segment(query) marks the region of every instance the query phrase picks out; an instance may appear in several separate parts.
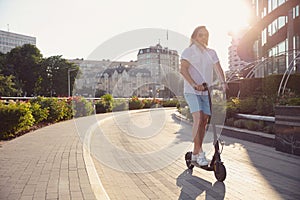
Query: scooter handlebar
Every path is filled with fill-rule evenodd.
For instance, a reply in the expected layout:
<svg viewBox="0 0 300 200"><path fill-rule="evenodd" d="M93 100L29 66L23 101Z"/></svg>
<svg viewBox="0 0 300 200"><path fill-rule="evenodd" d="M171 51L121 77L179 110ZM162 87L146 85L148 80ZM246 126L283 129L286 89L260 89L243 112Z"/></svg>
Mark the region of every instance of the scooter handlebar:
<svg viewBox="0 0 300 200"><path fill-rule="evenodd" d="M205 82L203 83L202 84L203 88L204 86L204 91L207 91L208 90L208 86L206 82Z"/></svg>

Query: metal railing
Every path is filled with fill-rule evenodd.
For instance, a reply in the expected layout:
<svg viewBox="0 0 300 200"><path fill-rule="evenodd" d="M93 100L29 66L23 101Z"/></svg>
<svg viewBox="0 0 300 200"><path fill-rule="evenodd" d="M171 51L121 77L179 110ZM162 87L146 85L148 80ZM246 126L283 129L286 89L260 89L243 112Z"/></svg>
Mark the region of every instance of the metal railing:
<svg viewBox="0 0 300 200"><path fill-rule="evenodd" d="M278 89L277 96L283 95L286 89L286 86L290 76L293 71L293 69L297 63L298 64L300 65L300 51L299 51L295 53L297 54L296 55L294 59L290 62L288 67L285 72L282 78Z"/></svg>
<svg viewBox="0 0 300 200"><path fill-rule="evenodd" d="M284 55L285 59L290 56L293 56L293 60L285 67L285 71L281 80L280 85L279 85L277 94L278 96L283 95L286 90L287 83L291 74L292 74L297 63L298 64L300 68L300 50L296 49L295 49L287 51L281 52L271 57L269 57L261 59L254 61L241 69L236 70L231 73L230 74L228 78L228 82L242 79L240 78L235 78L235 74L247 69L247 68L251 68L251 69L244 78L250 78L254 77L256 72L259 70L264 69L270 63L274 62L275 59L279 59L277 58ZM239 90L237 97L239 97L240 93L240 91ZM262 72L265 73L265 71ZM263 76L265 75L264 73Z"/></svg>

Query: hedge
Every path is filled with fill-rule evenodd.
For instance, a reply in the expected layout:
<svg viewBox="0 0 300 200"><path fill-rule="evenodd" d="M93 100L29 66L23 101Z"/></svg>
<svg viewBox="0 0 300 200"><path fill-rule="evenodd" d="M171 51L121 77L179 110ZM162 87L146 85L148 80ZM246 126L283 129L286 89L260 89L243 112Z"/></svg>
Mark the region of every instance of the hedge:
<svg viewBox="0 0 300 200"><path fill-rule="evenodd" d="M75 97L67 99L49 98L42 97L38 97L29 101L23 102L19 101L15 102L12 101L8 103L4 102L0 102L0 139L9 139L18 136L20 132L29 130L33 125L41 123L53 123L69 119L73 117L78 117L90 115L93 113L94 109L91 101L87 101L87 100L81 97Z"/></svg>
<svg viewBox="0 0 300 200"><path fill-rule="evenodd" d="M227 91L227 97L229 98L233 97L237 97L239 92L239 96L241 99L249 97L264 95L271 97L277 96L278 89L283 75L281 74L278 74L274 75L270 75L264 78L255 78L243 79L229 83L229 91ZM295 94L299 96L300 94L300 89L299 85L300 81L300 73L294 73L296 74L291 74L287 83L286 89L287 89L296 93Z"/></svg>
<svg viewBox="0 0 300 200"><path fill-rule="evenodd" d="M22 102L10 102L9 104L5 105L4 103L0 102L0 116L1 120L0 127L0 139L7 139L15 137L20 131L25 131L29 129L34 123L35 120L30 109L30 103Z"/></svg>
<svg viewBox="0 0 300 200"><path fill-rule="evenodd" d="M68 103L67 100L61 100L57 98L52 98L38 97L34 99L30 101L30 102L39 104L41 107L41 109L45 109L48 111L48 115L47 119L44 120L45 122L54 123L62 120L71 119L73 115L72 108L70 104L70 100Z"/></svg>

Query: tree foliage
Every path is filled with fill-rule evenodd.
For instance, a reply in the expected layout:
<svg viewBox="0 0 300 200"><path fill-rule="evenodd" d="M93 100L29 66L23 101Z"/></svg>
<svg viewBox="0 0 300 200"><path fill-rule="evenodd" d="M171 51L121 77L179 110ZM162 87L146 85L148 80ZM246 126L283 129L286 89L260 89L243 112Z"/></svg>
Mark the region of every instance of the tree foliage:
<svg viewBox="0 0 300 200"><path fill-rule="evenodd" d="M70 80L71 92L73 87L76 76L80 68L74 64L69 62L61 56L52 56L44 59L39 49L35 46L30 44L26 44L20 47L16 47L6 54L0 54L0 96L11 96L15 95L30 96L68 96L68 75L70 75Z"/></svg>
<svg viewBox="0 0 300 200"><path fill-rule="evenodd" d="M42 55L39 50L34 45L28 44L26 44L20 47L17 47L8 52L6 56L6 60L7 70L12 73L11 75L15 76L16 85L20 87L22 90L24 95L31 96L35 95L34 92L35 84L38 79L39 75L41 72L40 64L42 59Z"/></svg>
<svg viewBox="0 0 300 200"><path fill-rule="evenodd" d="M41 94L45 96L67 96L68 94L68 75L70 75L71 92L72 90L74 81L79 70L79 67L74 65L74 64L69 62L61 56L53 56L43 60L42 64L42 68L44 72L41 76L41 88L39 92Z"/></svg>
<svg viewBox="0 0 300 200"><path fill-rule="evenodd" d="M15 87L15 83L13 81L14 77L12 75L8 76L4 76L3 74L0 74L0 96L11 96L18 95L19 93L19 92Z"/></svg>

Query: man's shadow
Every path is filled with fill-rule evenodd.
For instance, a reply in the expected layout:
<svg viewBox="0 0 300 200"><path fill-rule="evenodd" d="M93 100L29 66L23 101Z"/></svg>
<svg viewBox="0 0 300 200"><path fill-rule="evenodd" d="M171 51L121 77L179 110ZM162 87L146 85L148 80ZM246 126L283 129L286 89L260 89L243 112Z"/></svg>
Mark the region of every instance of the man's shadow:
<svg viewBox="0 0 300 200"><path fill-rule="evenodd" d="M176 181L177 186L181 187L181 191L180 195L178 199L181 200L186 200L188 199L193 200L195 199L204 192L206 193L205 199L212 199L223 200L225 196L225 190L226 192L225 184L222 182L216 181L213 185L212 183L193 175L192 174L193 170L187 169L177 177L177 183Z"/></svg>

